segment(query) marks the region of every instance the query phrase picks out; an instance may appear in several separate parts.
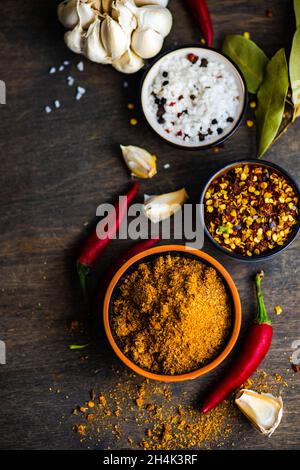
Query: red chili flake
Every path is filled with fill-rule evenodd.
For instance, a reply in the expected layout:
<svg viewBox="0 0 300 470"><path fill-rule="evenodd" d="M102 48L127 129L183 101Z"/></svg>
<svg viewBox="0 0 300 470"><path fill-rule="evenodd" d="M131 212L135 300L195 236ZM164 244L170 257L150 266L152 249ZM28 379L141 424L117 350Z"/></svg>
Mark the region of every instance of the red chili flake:
<svg viewBox="0 0 300 470"><path fill-rule="evenodd" d="M176 102L171 102L170 101L169 106L173 107L172 106L176 105Z"/></svg>
<svg viewBox="0 0 300 470"><path fill-rule="evenodd" d="M182 136L182 131L178 131L176 134L176 136Z"/></svg>
<svg viewBox="0 0 300 470"><path fill-rule="evenodd" d="M196 55L192 53L190 53L187 55L187 59L193 64L194 64L198 61L199 57Z"/></svg>

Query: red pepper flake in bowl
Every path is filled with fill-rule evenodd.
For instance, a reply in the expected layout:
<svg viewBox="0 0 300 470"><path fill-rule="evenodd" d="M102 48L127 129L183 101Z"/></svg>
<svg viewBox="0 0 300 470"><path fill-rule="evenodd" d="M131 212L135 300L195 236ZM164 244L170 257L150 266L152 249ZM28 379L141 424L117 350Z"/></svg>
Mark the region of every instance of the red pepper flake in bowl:
<svg viewBox="0 0 300 470"><path fill-rule="evenodd" d="M295 189L284 175L270 167L253 164L242 164L235 166L213 180L206 192L204 200L205 209L205 221L207 229L216 242L226 250L249 257L266 253L285 244L291 235L298 220L298 209L299 201Z"/></svg>

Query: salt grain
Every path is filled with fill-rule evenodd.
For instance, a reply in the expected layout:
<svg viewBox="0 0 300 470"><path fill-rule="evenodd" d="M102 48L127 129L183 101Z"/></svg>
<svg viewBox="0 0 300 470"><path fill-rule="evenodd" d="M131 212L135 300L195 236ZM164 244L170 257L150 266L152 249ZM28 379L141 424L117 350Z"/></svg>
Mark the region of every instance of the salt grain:
<svg viewBox="0 0 300 470"><path fill-rule="evenodd" d="M75 80L74 79L72 76L68 76L67 78L67 82L68 86L72 86L73 85Z"/></svg>
<svg viewBox="0 0 300 470"><path fill-rule="evenodd" d="M128 88L128 84L129 85L127 81L124 81L123 83L123 87L126 88Z"/></svg>
<svg viewBox="0 0 300 470"><path fill-rule="evenodd" d="M45 108L44 108L46 113L51 113L52 110L50 106L45 106Z"/></svg>
<svg viewBox="0 0 300 470"><path fill-rule="evenodd" d="M53 74L56 73L56 67L51 67L49 70L49 74Z"/></svg>
<svg viewBox="0 0 300 470"><path fill-rule="evenodd" d="M63 62L64 66L69 66L70 65L70 61L66 60Z"/></svg>
<svg viewBox="0 0 300 470"><path fill-rule="evenodd" d="M60 108L61 104L60 106L60 101L59 100L55 100L54 103L55 108L58 108L56 109Z"/></svg>
<svg viewBox="0 0 300 470"><path fill-rule="evenodd" d="M170 168L170 164L168 163L164 165L164 169L169 169Z"/></svg>
<svg viewBox="0 0 300 470"><path fill-rule="evenodd" d="M82 97L86 92L85 88L84 88L80 86L77 87L77 92L75 98L76 100L80 100Z"/></svg>
<svg viewBox="0 0 300 470"><path fill-rule="evenodd" d="M64 70L65 66L64 68L64 65L61 65L58 70L60 71L60 72Z"/></svg>
<svg viewBox="0 0 300 470"><path fill-rule="evenodd" d="M84 64L81 60L78 64L77 62L77 69L82 72L84 71Z"/></svg>

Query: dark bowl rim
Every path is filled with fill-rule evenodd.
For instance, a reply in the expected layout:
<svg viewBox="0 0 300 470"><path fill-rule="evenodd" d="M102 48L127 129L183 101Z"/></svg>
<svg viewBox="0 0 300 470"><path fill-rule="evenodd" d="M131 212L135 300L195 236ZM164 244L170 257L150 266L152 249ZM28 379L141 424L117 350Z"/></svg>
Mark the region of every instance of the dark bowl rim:
<svg viewBox="0 0 300 470"><path fill-rule="evenodd" d="M265 166L276 170L288 179L296 191L299 201L300 199L300 189L298 184L294 178L283 168L279 165L265 160L248 158L234 161L222 166L217 170L211 173L208 179L202 189L200 199L200 219L204 228L205 234L211 243L219 250L223 253L235 259L240 261L253 263L269 259L274 257L287 249L296 238L300 228L300 218L298 215L298 221L291 235L285 244L268 252L265 254L256 255L252 257L248 257L235 253L229 251L222 247L212 236L206 227L204 210L203 207L203 202L206 191L213 180L222 172L238 165L250 163Z"/></svg>
<svg viewBox="0 0 300 470"><path fill-rule="evenodd" d="M244 118L246 112L248 101L248 90L245 78L239 67L232 61L232 59L222 52L214 48L202 45L188 43L178 46L172 46L157 55L151 62L149 61L146 65L140 82L139 91L139 106L144 119L150 129L165 142L174 147L183 150L184 149L191 151L207 150L222 144L230 138L240 127ZM235 125L229 133L212 143L205 145L194 146L192 147L177 144L166 139L152 127L145 114L142 103L142 91L145 80L152 67L162 58L172 52L183 49L187 49L190 48L195 48L213 51L214 52L224 57L229 61L239 74L245 90L243 97L244 101L241 113Z"/></svg>

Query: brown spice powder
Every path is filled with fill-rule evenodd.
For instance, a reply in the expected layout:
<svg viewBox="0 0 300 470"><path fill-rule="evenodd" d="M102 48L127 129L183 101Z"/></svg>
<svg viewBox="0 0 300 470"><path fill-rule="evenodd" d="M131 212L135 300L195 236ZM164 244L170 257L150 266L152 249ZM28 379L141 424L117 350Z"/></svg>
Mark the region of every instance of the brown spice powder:
<svg viewBox="0 0 300 470"><path fill-rule="evenodd" d="M231 325L231 307L228 295L223 281L214 268L205 265L199 261L184 257L168 255L158 257L153 261L140 264L135 271L125 278L120 288L119 297L114 301L113 318L113 328L121 344L124 354L141 367L153 372L173 375L186 373L194 370L208 363L220 352L227 338Z"/></svg>

